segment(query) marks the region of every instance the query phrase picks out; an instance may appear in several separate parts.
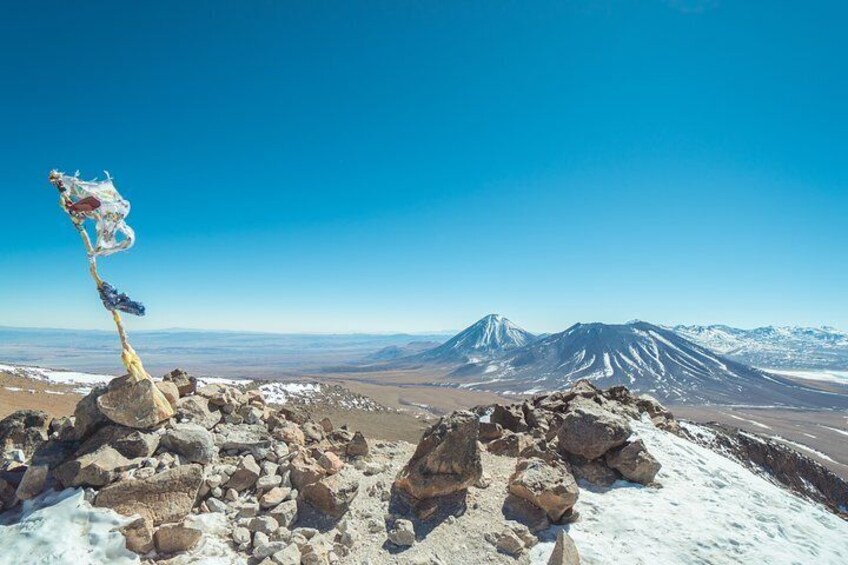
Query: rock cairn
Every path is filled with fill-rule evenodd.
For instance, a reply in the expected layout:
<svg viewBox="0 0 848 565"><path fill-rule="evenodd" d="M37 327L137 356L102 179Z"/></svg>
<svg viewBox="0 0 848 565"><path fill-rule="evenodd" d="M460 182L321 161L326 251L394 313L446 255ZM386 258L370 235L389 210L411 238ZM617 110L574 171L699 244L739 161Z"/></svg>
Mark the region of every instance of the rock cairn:
<svg viewBox="0 0 848 565"><path fill-rule="evenodd" d="M340 561L353 545L340 520L359 490L353 465L364 466L369 453L369 443L361 433L334 427L330 419L314 422L296 408L271 408L259 392L214 384L202 386L184 372L176 369L155 385L169 403L173 416L163 418L162 411L148 402L151 392L120 378L96 389L79 401L73 417L50 420L43 412L17 411L0 422L0 446L4 459L0 481L0 510L8 509L51 488L82 487L93 505L108 508L133 519L123 528L129 550L157 560L193 549L205 533L192 526L191 515L218 513L229 523L231 547L249 563L322 565ZM322 532L308 527L295 527L301 515L323 524Z"/></svg>

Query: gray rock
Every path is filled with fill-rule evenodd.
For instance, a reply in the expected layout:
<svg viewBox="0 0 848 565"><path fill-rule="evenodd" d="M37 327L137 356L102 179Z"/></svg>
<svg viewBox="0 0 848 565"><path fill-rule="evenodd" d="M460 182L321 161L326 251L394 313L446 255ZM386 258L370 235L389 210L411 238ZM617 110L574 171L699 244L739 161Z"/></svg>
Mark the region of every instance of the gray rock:
<svg viewBox="0 0 848 565"><path fill-rule="evenodd" d="M218 451L212 435L206 428L197 424L189 423L185 424L176 424L163 435L160 442L160 446L179 455L188 461L207 464L213 461L217 455Z"/></svg>
<svg viewBox="0 0 848 565"><path fill-rule="evenodd" d="M247 527L251 532L261 532L267 535L273 533L279 526L279 524L273 516L259 516L250 520Z"/></svg>
<svg viewBox="0 0 848 565"><path fill-rule="evenodd" d="M227 487L232 488L240 492L252 487L256 482L259 477L261 470L251 454L241 459L241 460L236 470L232 475L226 485Z"/></svg>
<svg viewBox="0 0 848 565"><path fill-rule="evenodd" d="M556 523L574 506L578 497L578 487L573 477L564 465L554 462L549 462L536 458L519 460L513 475L509 479L509 492L544 510L552 522Z"/></svg>
<svg viewBox="0 0 848 565"><path fill-rule="evenodd" d="M230 424L219 424L215 429L216 433L215 438L216 443L221 450L248 451L255 447L269 447L271 443L271 438L265 426L257 424L252 425L244 424L240 425Z"/></svg>
<svg viewBox="0 0 848 565"><path fill-rule="evenodd" d="M208 399L197 395L182 398L177 402L176 409L176 417L179 421L189 423L195 423L202 426L206 429L211 429L217 425L220 421L222 416L221 412L217 410L212 410Z"/></svg>
<svg viewBox="0 0 848 565"><path fill-rule="evenodd" d="M605 410L590 400L575 398L571 403L557 434L559 444L558 448L563 455L571 454L580 456L588 460L592 460L601 456L611 449L623 445L631 434L631 429L626 420Z"/></svg>
<svg viewBox="0 0 848 565"><path fill-rule="evenodd" d="M646 485L651 483L662 466L648 451L641 440L637 440L607 453L605 458L608 465L617 470L628 480Z"/></svg>
<svg viewBox="0 0 848 565"><path fill-rule="evenodd" d="M401 547L408 547L413 545L416 540L413 524L410 520L400 519L395 521L394 525L387 535L389 541L394 544Z"/></svg>
<svg viewBox="0 0 848 565"><path fill-rule="evenodd" d="M580 560L579 553L573 540L564 530L560 530L557 534L555 545L552 553L548 561L547 565L580 565Z"/></svg>

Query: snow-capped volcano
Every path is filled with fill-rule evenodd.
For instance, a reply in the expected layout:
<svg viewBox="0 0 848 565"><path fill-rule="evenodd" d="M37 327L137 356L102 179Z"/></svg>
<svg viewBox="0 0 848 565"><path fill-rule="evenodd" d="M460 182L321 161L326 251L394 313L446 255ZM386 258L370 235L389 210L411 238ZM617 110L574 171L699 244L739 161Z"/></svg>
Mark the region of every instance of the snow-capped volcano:
<svg viewBox="0 0 848 565"><path fill-rule="evenodd" d="M481 360L491 359L504 353L527 345L535 339L534 335L521 328L503 316L496 314L490 314L481 319L438 347L432 349L415 356L419 360L425 361L451 363L460 362L477 362Z"/></svg>
<svg viewBox="0 0 848 565"><path fill-rule="evenodd" d="M787 327L768 326L747 330L724 325L694 326L679 325L670 329L685 338L729 358L753 366L780 369L815 369L848 370L848 333L829 327L816 328L791 326Z"/></svg>
<svg viewBox="0 0 848 565"><path fill-rule="evenodd" d="M577 324L563 332L552 335L506 354L502 358L488 362L469 363L453 372L452 379L462 386L502 391L527 392L559 390L581 379L588 379L600 387L624 385L633 390L650 394L663 401L681 403L779 404L848 405L848 396L822 394L784 379L727 359L683 338L674 332L645 322L634 322L621 325L610 325L598 323Z"/></svg>

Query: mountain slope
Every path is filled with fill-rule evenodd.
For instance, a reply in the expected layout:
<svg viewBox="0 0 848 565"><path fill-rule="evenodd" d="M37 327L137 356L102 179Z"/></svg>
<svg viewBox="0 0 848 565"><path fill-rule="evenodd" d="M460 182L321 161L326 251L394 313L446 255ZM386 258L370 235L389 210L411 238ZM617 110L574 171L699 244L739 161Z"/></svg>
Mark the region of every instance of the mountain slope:
<svg viewBox="0 0 848 565"><path fill-rule="evenodd" d="M450 378L460 386L512 392L532 392L558 390L583 378L589 379L597 386L625 385L631 389L650 394L663 401L675 403L694 403L806 405L848 406L848 396L829 395L797 385L787 380L721 357L667 329L643 322L636 322L622 325L592 324L577 324L565 331L537 341L507 354L495 361L470 363L454 371Z"/></svg>
<svg viewBox="0 0 848 565"><path fill-rule="evenodd" d="M780 327L768 326L748 330L731 327L725 325L691 326L679 325L671 328L676 334L729 358L753 366L780 369L815 369L848 370L848 333L829 327L814 328L806 327Z"/></svg>
<svg viewBox="0 0 848 565"><path fill-rule="evenodd" d="M437 347L410 358L418 361L436 363L456 363L477 362L498 357L506 352L520 348L527 345L535 340L535 336L498 314L490 314L467 328L443 344Z"/></svg>

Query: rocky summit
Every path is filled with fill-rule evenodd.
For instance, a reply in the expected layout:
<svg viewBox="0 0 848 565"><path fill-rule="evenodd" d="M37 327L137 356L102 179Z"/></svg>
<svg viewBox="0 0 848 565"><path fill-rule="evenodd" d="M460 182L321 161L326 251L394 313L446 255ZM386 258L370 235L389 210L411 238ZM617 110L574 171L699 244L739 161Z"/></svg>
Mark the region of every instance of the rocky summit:
<svg viewBox="0 0 848 565"><path fill-rule="evenodd" d="M81 398L72 417L51 420L40 412L19 411L0 421L0 442L4 460L0 482L0 505L7 510L54 489L82 488L91 505L128 517L120 531L127 549L145 563L189 564L209 559L217 563L314 565L346 563L450 565L456 563L580 564L581 545L569 536L568 526L580 522L581 494L601 492L612 484L639 486L647 494L663 486L656 481L662 465L635 431L647 426L704 443L653 398L633 395L623 386L600 390L584 380L562 392L540 395L512 404L494 404L445 415L426 430L418 444L369 440L360 431L335 426L328 417L316 422L299 407L269 405L260 391L216 384L202 385L182 371L173 371L155 386L169 402L168 418L156 403L127 402L135 393L149 399L149 392L120 379ZM127 406L128 413L114 412L117 406ZM108 393L121 402L101 400ZM829 491L838 498L838 484ZM773 452L757 461L776 458Z"/></svg>

